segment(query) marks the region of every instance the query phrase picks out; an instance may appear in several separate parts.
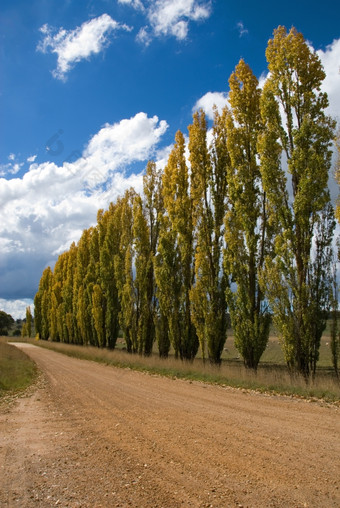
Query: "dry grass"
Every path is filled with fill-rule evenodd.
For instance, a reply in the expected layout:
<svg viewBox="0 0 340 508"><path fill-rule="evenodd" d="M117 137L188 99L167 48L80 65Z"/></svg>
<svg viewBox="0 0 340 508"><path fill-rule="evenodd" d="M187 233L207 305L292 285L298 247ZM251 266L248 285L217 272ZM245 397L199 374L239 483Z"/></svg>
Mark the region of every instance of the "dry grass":
<svg viewBox="0 0 340 508"><path fill-rule="evenodd" d="M0 398L6 394L7 394L23 390L29 386L33 382L36 377L37 371L35 364L27 355L17 348L11 345L7 344L5 339L1 337L0 344Z"/></svg>
<svg viewBox="0 0 340 508"><path fill-rule="evenodd" d="M91 347L80 346L42 341L37 341L38 345L49 348L74 357L95 361L122 368L127 368L175 378L180 378L263 392L277 393L315 399L322 399L333 402L340 402L340 386L339 382L330 369L319 369L315 380L307 383L302 376L290 374L285 366L268 362L260 365L257 374L243 367L242 362L235 360L224 360L219 368L207 362L203 363L201 359L196 359L192 362L183 362L171 356L165 360L155 354L150 357L129 354L125 351L117 349L113 351Z"/></svg>

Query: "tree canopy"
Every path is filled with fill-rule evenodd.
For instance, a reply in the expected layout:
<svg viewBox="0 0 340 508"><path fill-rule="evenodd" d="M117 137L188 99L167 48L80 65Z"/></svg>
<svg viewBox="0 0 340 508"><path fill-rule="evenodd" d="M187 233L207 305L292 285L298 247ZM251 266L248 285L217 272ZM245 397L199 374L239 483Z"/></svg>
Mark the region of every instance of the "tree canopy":
<svg viewBox="0 0 340 508"><path fill-rule="evenodd" d="M153 160L148 162L143 180L143 194L130 189L106 210L99 210L96 225L84 231L78 243L59 256L53 271L49 267L43 272L35 299L35 326L40 338L114 349L120 330L128 352L151 355L156 340L160 356L167 356L171 348L177 358L191 361L200 349L202 358L220 364L230 318L237 347L246 367L256 370L268 341L270 323L273 318L278 331L287 365L307 377L315 373L321 339L329 309L334 303L333 239L335 223L328 185L336 122L326 114L328 99L321 89L325 74L319 58L296 29L279 26L268 43L266 54L269 72L262 89L250 67L241 58L229 80L228 105L221 111L216 110L211 126L203 110L195 112L188 128L188 143L184 133L179 130L164 168L159 168Z"/></svg>

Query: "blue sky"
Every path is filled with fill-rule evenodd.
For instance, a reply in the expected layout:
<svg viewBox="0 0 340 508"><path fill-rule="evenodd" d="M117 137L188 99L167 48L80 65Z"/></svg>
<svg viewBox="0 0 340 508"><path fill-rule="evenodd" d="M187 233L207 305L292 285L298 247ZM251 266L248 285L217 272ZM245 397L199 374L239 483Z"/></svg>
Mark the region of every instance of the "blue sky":
<svg viewBox="0 0 340 508"><path fill-rule="evenodd" d="M16 317L22 316L26 305L31 304L43 269L48 265L53 265L58 255L80 237L82 230L95 223L97 209L105 207L131 185L140 190L142 173L148 159L154 158L160 166L164 164L176 131L180 129L186 134L194 109L200 106L211 116L213 102L221 106L227 101L228 78L242 56L260 79L266 79L265 48L277 25L296 26L319 54L328 75L323 85L330 98L329 114L340 118L340 7L333 1L286 1L284 5L271 2L230 2L226 0L31 0L2 0L0 8L0 240L0 307ZM333 197L338 193L331 181Z"/></svg>

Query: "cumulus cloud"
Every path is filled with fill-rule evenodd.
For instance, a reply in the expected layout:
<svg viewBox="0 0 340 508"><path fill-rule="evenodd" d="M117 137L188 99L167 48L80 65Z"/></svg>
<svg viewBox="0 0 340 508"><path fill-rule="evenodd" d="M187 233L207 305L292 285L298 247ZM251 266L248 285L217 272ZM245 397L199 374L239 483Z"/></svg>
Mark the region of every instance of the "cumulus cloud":
<svg viewBox="0 0 340 508"><path fill-rule="evenodd" d="M213 120L214 116L214 105L220 113L224 107L228 104L228 97L226 93L222 92L208 92L199 99L196 103L193 108L193 112L194 112L200 109L204 109L203 110L209 119Z"/></svg>
<svg viewBox="0 0 340 508"><path fill-rule="evenodd" d="M206 0L145 0L142 4L142 0L118 0L122 4L128 4L137 9L141 10L146 14L148 25L141 28L138 33L137 40L146 45L150 44L153 37L172 36L179 40L183 40L187 38L189 30L189 22L195 22L202 21L208 18L211 13L211 2Z"/></svg>
<svg viewBox="0 0 340 508"><path fill-rule="evenodd" d="M0 240L2 247L0 253L0 297L4 299L17 299L32 298L36 290L42 271L46 266L54 264L56 257L74 241L78 240L83 230L96 222L96 215L99 208L105 208L128 188L132 186L138 191L142 191L142 172L127 174L126 169L132 164L139 163L145 167L148 159L157 158L157 147L168 126L164 120L160 120L155 116L150 118L144 113L139 113L129 119L125 119L117 123L104 125L90 140L82 154L73 162L65 162L59 166L52 162L46 162L41 164L33 163L22 178L0 179Z"/></svg>
<svg viewBox="0 0 340 508"><path fill-rule="evenodd" d="M326 75L326 77L322 85L322 90L328 94L329 102L329 107L328 112L340 122L340 39L336 39L332 43L326 47L325 51L321 50L317 51L319 57L323 65Z"/></svg>
<svg viewBox="0 0 340 508"><path fill-rule="evenodd" d="M21 319L25 317L27 307L30 306L33 314L33 299L11 300L5 300L0 298L0 309L9 314L15 319Z"/></svg>
<svg viewBox="0 0 340 508"><path fill-rule="evenodd" d="M211 12L210 2L199 2L196 0L159 0L151 3L148 10L148 18L154 33L156 36L167 35L172 35L181 40L185 39L188 35L189 23L191 21L198 21L206 19L210 16Z"/></svg>
<svg viewBox="0 0 340 508"><path fill-rule="evenodd" d="M136 9L144 10L144 6L141 0L118 0L118 3L129 5L130 5Z"/></svg>
<svg viewBox="0 0 340 508"><path fill-rule="evenodd" d="M115 31L120 30L132 30L126 25L113 20L107 13L86 22L72 30L67 30L60 28L58 32L53 35L53 29L46 24L41 27L40 30L44 37L37 47L38 50L44 53L50 52L58 54L57 67L52 73L55 78L65 80L67 74L76 63L84 59L88 59L91 55L100 53L106 46L110 44L110 34Z"/></svg>

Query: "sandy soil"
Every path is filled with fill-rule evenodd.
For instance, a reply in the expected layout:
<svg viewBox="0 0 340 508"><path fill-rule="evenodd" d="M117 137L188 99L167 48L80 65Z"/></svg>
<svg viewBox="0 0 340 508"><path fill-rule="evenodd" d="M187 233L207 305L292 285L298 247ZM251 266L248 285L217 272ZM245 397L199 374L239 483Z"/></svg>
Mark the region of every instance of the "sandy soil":
<svg viewBox="0 0 340 508"><path fill-rule="evenodd" d="M0 507L146 507L150 508L205 507L340 507L340 412L338 408L286 397L268 396L231 389L158 377L70 358L58 353L27 344L19 344L37 364L43 373L36 387L10 404L0 404Z"/></svg>

